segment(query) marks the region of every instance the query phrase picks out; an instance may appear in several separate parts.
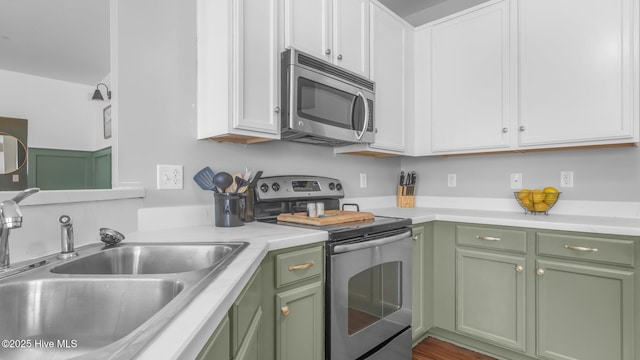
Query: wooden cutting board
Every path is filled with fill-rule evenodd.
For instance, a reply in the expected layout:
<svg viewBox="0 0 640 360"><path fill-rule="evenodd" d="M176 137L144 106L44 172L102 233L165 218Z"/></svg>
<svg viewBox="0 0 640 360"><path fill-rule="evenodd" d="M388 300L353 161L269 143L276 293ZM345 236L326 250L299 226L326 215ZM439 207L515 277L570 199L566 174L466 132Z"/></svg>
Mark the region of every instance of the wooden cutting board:
<svg viewBox="0 0 640 360"><path fill-rule="evenodd" d="M301 212L292 214L290 213L285 213L278 215L277 220L287 222L310 225L318 226L339 224L343 223L370 220L374 219L375 215L369 212L346 211L340 210L329 210L325 211L325 215L335 215L333 216L312 218L307 216L306 212Z"/></svg>

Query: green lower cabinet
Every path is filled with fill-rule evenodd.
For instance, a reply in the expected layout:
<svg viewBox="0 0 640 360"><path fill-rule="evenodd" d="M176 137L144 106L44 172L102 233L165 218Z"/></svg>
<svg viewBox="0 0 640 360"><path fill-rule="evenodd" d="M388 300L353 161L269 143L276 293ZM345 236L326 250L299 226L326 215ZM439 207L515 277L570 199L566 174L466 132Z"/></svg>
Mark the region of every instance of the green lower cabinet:
<svg viewBox="0 0 640 360"><path fill-rule="evenodd" d="M524 271L525 261L524 256L514 256L464 249L457 249L456 320L456 327L459 332L518 351L525 351L526 313L526 279Z"/></svg>
<svg viewBox="0 0 640 360"><path fill-rule="evenodd" d="M587 265L568 264L555 261L538 260L536 264L537 282L537 349L538 357L546 359L615 360L619 359L628 360L634 359L634 334L635 308L634 293L634 272Z"/></svg>
<svg viewBox="0 0 640 360"><path fill-rule="evenodd" d="M276 327L276 360L319 360L323 359L324 337L324 320L323 282L316 282L276 294L276 308L277 312Z"/></svg>
<svg viewBox="0 0 640 360"><path fill-rule="evenodd" d="M233 360L258 360L262 359L260 348L261 340L262 310L258 308L244 339L239 348L236 356Z"/></svg>
<svg viewBox="0 0 640 360"><path fill-rule="evenodd" d="M231 360L231 340L230 321L228 316L225 316L223 320L208 341L202 350L196 358L198 360Z"/></svg>
<svg viewBox="0 0 640 360"><path fill-rule="evenodd" d="M433 227L432 223L413 225L412 269L412 340L415 345L425 337L427 332L433 326L433 298L432 294L433 290Z"/></svg>

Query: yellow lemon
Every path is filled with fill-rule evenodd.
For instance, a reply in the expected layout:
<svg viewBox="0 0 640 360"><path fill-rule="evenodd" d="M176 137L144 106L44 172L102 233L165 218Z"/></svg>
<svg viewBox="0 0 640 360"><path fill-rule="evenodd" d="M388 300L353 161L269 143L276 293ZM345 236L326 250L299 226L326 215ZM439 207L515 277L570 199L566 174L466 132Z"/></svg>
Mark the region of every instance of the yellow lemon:
<svg viewBox="0 0 640 360"><path fill-rule="evenodd" d="M547 187L542 191L545 195L544 202L550 206L554 204L557 200L559 195L559 193L557 189L552 187Z"/></svg>
<svg viewBox="0 0 640 360"><path fill-rule="evenodd" d="M535 203L539 203L544 202L546 194L541 191L542 190L536 189L532 191L532 198L534 205Z"/></svg>
<svg viewBox="0 0 640 360"><path fill-rule="evenodd" d="M548 210L549 206L547 203L543 202L538 202L540 203L535 203L534 206L535 211L544 212Z"/></svg>
<svg viewBox="0 0 640 360"><path fill-rule="evenodd" d="M531 194L531 191L527 189L522 189L524 190L520 190L517 195L519 199L529 198Z"/></svg>

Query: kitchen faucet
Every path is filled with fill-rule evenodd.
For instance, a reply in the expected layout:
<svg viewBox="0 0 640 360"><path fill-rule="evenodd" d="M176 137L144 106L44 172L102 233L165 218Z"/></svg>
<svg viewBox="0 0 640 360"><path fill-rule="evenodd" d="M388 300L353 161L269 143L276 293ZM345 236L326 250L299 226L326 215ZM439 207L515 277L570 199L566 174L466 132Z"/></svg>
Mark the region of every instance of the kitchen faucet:
<svg viewBox="0 0 640 360"><path fill-rule="evenodd" d="M10 230L22 227L22 213L18 203L20 203L23 199L40 191L40 188L29 188L18 193L13 199L0 202L0 271L9 268L10 263L8 241Z"/></svg>

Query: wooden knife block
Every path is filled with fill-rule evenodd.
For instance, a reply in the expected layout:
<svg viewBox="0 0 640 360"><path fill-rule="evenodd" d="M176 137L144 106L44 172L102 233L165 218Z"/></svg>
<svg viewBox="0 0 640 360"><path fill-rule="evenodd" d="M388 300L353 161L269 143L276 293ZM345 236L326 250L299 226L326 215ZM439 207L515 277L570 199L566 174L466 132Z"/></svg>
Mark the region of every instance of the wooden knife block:
<svg viewBox="0 0 640 360"><path fill-rule="evenodd" d="M398 186L397 201L397 206L401 208L413 208L415 204L415 185L407 185L403 186Z"/></svg>

